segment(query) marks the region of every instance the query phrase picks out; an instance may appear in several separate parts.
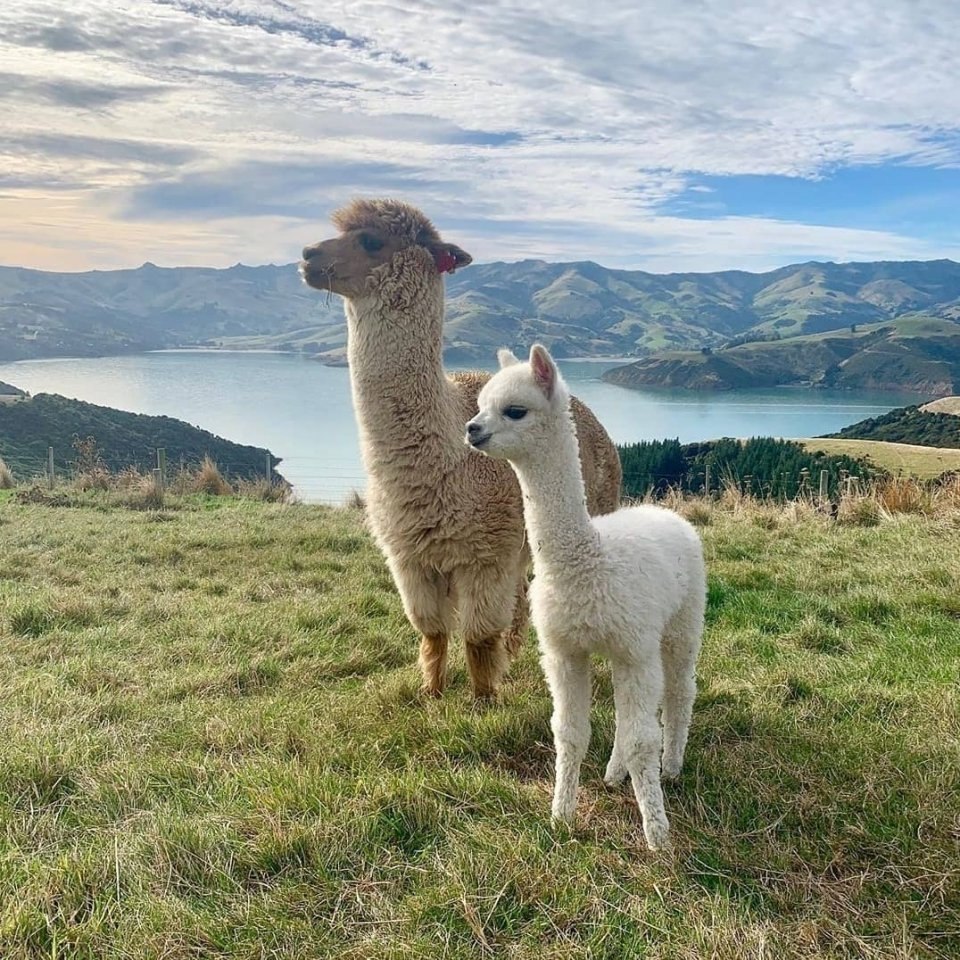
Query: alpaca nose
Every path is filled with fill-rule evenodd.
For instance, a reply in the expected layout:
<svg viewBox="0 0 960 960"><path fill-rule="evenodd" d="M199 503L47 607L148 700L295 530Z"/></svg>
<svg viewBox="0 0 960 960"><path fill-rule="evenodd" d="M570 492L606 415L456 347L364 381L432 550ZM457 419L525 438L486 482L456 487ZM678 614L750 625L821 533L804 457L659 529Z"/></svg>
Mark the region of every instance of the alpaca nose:
<svg viewBox="0 0 960 960"><path fill-rule="evenodd" d="M305 261L309 261L313 255L317 254L319 245L317 244L305 246L302 251L302 259Z"/></svg>
<svg viewBox="0 0 960 960"><path fill-rule="evenodd" d="M482 433L482 427L479 423L472 421L467 424L467 433L469 438L473 438Z"/></svg>

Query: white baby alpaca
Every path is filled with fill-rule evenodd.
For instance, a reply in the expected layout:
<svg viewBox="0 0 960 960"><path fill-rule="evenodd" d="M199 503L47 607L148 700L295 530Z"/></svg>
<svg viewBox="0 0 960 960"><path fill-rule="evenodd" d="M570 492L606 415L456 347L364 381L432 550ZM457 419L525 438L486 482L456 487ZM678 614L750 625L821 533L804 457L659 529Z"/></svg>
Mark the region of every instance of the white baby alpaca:
<svg viewBox="0 0 960 960"><path fill-rule="evenodd" d="M616 712L616 736L604 780L614 786L630 773L648 845L655 850L669 845L669 830L660 783L661 769L664 777L675 778L681 769L696 691L695 666L703 632L706 580L701 542L694 528L676 513L654 506L629 507L594 519L588 515L567 388L546 348L535 344L525 364L507 350L499 351L501 370L480 390L478 415L467 425L467 442L489 457L510 460L522 488L527 536L532 549L535 576L530 591L531 615L538 635L544 669L554 702L552 726L557 755L552 817L569 822L574 818L580 767L590 741L590 654L599 653L611 660Z"/></svg>

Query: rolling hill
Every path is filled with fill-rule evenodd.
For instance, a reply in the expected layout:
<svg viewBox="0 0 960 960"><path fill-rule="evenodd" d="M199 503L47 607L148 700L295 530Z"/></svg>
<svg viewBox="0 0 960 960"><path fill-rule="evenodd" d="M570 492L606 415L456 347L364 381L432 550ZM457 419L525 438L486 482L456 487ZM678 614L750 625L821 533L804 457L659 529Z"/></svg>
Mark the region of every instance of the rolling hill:
<svg viewBox="0 0 960 960"><path fill-rule="evenodd" d="M166 448L169 465L175 470L182 462L194 468L207 454L217 463L224 474L233 478L257 479L265 476L267 449L234 443L172 417L141 415L49 394L39 394L21 402L0 405L0 457L21 481L43 473L46 469L48 447L54 447L56 472L69 472L75 459L74 440L95 437L104 465L114 472L133 465L142 470L155 466L157 447ZM280 462L279 458L271 457L274 467Z"/></svg>
<svg viewBox="0 0 960 960"><path fill-rule="evenodd" d="M824 454L828 456L843 456L867 461L894 476L914 477L921 480L931 480L946 474L960 472L960 449L876 440L821 438L798 440L810 454Z"/></svg>
<svg viewBox="0 0 960 960"><path fill-rule="evenodd" d="M960 388L960 322L951 318L913 313L889 322L779 340L757 340L718 349L664 352L606 371L602 377L609 382L632 388L675 387L703 390L803 385L845 389L865 389L913 392L931 397L957 393Z"/></svg>
<svg viewBox="0 0 960 960"><path fill-rule="evenodd" d="M759 274L738 271L662 274L608 269L591 262L555 263L528 261L475 265L449 278L445 352L448 362L488 361L497 347L543 341L559 356L643 356L657 351L719 348L729 344L792 340L797 337L849 332L851 325L872 327L912 317L914 324L937 323L943 331L960 329L960 265L954 261L798 264ZM0 266L0 361L45 356L112 354L191 345L299 350L329 362L342 358L346 330L339 298L319 295L301 284L294 265L224 268L161 268L148 263L136 269L66 274ZM704 381L723 383L737 372L715 359ZM943 382L942 371L934 370L930 382ZM953 342L943 346L950 358L955 356ZM830 343L823 351L845 349ZM724 361L738 357L725 351Z"/></svg>
<svg viewBox="0 0 960 960"><path fill-rule="evenodd" d="M943 448L960 448L960 418L955 414L926 410L921 407L912 406L892 410L880 416L866 419L850 425L838 432L826 436L838 439L881 441Z"/></svg>

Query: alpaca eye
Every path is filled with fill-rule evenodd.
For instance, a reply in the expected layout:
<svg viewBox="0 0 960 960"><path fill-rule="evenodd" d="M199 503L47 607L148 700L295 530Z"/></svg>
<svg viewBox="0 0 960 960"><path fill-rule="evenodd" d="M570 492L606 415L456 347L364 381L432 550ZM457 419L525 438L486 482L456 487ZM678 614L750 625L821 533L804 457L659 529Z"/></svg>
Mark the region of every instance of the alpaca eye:
<svg viewBox="0 0 960 960"><path fill-rule="evenodd" d="M519 406L509 406L503 410L503 415L512 420L519 420L525 417L528 412L526 408Z"/></svg>
<svg viewBox="0 0 960 960"><path fill-rule="evenodd" d="M361 234L359 238L360 244L367 253L372 254L381 250L384 245L383 241L378 238L368 234Z"/></svg>

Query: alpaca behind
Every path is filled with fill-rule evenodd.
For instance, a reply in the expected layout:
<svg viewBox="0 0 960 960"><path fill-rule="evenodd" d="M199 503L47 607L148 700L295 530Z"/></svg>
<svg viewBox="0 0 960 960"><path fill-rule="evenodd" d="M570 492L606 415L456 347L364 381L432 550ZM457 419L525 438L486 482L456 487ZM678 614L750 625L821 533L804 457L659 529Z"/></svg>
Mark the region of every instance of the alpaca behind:
<svg viewBox="0 0 960 960"><path fill-rule="evenodd" d="M694 528L674 512L652 506L630 507L593 519L588 515L568 391L549 353L538 344L531 351L529 363L521 363L508 351L500 351L501 370L483 387L478 399L480 413L467 424L467 443L493 459L508 459L518 477L523 494L526 530L532 548L535 577L530 590L531 615L539 638L543 666L554 701L552 725L556 751L556 778L552 812L555 820L573 821L580 767L590 739L590 654L599 653L611 661L616 710L616 735L604 780L612 786L630 775L642 815L645 837L652 850L669 845L669 828L659 777L677 777L681 770L696 691L695 666L702 639L706 584L702 545Z"/></svg>
<svg viewBox="0 0 960 960"><path fill-rule="evenodd" d="M347 320L350 376L362 456L368 477L366 519L386 558L409 620L421 635L420 658L424 691L439 697L447 683L448 641L459 625L474 695L482 700L496 695L512 657L526 636L528 551L525 541L521 492L509 465L474 456L462 443L463 423L476 414L476 397L488 374L462 373L448 377L443 369L444 275L471 263L469 253L443 239L424 213L400 200L356 200L333 215L340 235L304 248L301 273L309 285L344 297ZM574 398L570 406L576 420L589 507L595 514L617 509L622 474L616 447L588 408Z"/></svg>

